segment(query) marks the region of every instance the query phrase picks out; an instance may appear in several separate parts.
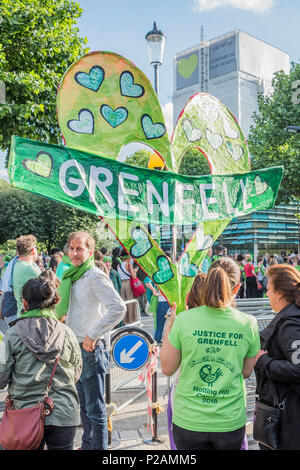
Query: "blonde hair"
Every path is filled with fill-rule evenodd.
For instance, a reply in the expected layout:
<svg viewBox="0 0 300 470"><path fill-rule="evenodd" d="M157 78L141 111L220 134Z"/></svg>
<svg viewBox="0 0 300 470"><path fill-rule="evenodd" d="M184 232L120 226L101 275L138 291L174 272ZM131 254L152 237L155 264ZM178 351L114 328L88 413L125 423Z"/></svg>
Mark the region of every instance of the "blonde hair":
<svg viewBox="0 0 300 470"><path fill-rule="evenodd" d="M231 304L234 287L240 283L240 269L232 259L228 257L222 257L211 264L204 285L202 299L202 303L207 306L218 308L224 308Z"/></svg>
<svg viewBox="0 0 300 470"><path fill-rule="evenodd" d="M197 307L202 305L202 293L206 277L206 274L200 272L196 274L192 287L189 293L187 301L187 305L188 309L196 308Z"/></svg>

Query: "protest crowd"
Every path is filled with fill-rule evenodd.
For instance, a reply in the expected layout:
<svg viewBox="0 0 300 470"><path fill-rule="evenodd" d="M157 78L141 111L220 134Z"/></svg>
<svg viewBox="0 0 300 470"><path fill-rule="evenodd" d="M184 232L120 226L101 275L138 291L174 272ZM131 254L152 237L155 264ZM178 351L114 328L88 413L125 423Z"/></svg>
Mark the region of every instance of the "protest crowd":
<svg viewBox="0 0 300 470"><path fill-rule="evenodd" d="M120 245L110 250L104 246L98 249L92 236L86 232L75 232L70 234L64 247L53 249L51 253L38 252L36 236L24 235L17 238L15 252L0 253L0 286L1 318L7 324L0 341L0 389L7 389L11 409L29 409L41 400L46 411L43 432L31 449L73 450L76 428L81 424L83 429L81 450L106 450L108 445L108 433L105 397L105 374L109 363L110 334L115 329L137 322L136 303L125 303L137 298L141 314L154 317L153 339L160 349L159 357L163 375L174 377L172 429L170 440L176 450L243 450L246 419L244 380L255 370L257 399L255 433L261 449L300 449L300 370L297 349L300 339L300 255L293 253L264 254L238 253L228 254L226 248L220 245L208 250L187 297L185 311L176 313L176 304L170 305L158 287ZM241 312L235 308L235 298L269 298L275 317L264 330L259 331L256 317ZM1 449L24 449L16 433L16 440L1 423L0 428ZM275 414L276 429L263 419L263 413ZM223 358L216 360L216 355L221 349Z"/></svg>

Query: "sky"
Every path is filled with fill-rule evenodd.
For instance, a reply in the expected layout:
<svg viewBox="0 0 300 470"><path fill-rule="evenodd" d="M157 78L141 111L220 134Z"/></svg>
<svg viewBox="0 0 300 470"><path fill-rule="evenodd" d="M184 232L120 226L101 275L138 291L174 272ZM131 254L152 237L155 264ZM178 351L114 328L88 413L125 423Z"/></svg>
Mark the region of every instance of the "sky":
<svg viewBox="0 0 300 470"><path fill-rule="evenodd" d="M166 35L164 58L159 73L159 98L164 114L169 135L172 129L173 61L175 54L200 43L201 31L201 24L204 29L204 39L209 40L229 32L239 29L264 41L290 54L291 61L300 63L300 0L139 0L76 0L83 10L82 17L78 20L79 36L87 38L90 51L111 51L122 55L133 62L146 74L153 84L154 71L149 62L145 36L152 28L155 20L159 29ZM0 177L6 177L6 172L3 167L4 157L0 158Z"/></svg>

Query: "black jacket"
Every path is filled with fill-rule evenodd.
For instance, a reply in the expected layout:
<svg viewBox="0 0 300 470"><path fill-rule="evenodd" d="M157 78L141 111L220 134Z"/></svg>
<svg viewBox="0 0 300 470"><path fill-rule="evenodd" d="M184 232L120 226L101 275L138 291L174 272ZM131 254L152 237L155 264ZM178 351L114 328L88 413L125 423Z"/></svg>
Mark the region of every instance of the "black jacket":
<svg viewBox="0 0 300 470"><path fill-rule="evenodd" d="M273 406L273 398L271 382L274 384L278 395L279 402L286 398L286 404L284 412L282 414L279 444L279 448L283 450L300 450L300 309L294 304L290 304L279 312L266 328L260 333L261 339L261 347L269 352L260 357L255 366L255 371L257 386L257 392L259 399L268 404Z"/></svg>

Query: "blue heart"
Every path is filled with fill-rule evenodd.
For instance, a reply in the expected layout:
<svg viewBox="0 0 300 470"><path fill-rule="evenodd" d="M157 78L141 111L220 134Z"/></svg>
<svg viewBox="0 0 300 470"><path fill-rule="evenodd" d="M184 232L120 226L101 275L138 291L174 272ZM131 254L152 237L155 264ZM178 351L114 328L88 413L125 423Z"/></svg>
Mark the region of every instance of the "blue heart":
<svg viewBox="0 0 300 470"><path fill-rule="evenodd" d="M97 92L103 82L105 73L103 68L97 65L91 68L89 73L81 72L77 72L74 77L77 82L78 83L84 87L89 89L95 92Z"/></svg>
<svg viewBox="0 0 300 470"><path fill-rule="evenodd" d="M144 89L142 85L134 84L134 77L131 72L127 71L126 71L121 74L120 81L120 86L121 94L124 96L137 98L141 97L144 93Z"/></svg>
<svg viewBox="0 0 300 470"><path fill-rule="evenodd" d="M157 259L157 265L159 269L153 276L153 281L157 284L162 284L168 281L174 277L173 271L172 271L170 263L166 256L160 255Z"/></svg>
<svg viewBox="0 0 300 470"><path fill-rule="evenodd" d="M189 277L193 277L197 274L198 270L198 267L194 264L190 264L190 254L185 252L181 257L179 263L179 273L184 276Z"/></svg>
<svg viewBox="0 0 300 470"><path fill-rule="evenodd" d="M110 106L106 105L102 105L100 109L100 111L105 120L114 128L115 128L121 124L126 120L128 116L128 112L126 108L120 107L115 110L113 110Z"/></svg>
<svg viewBox="0 0 300 470"><path fill-rule="evenodd" d="M162 137L165 133L166 129L163 123L157 123L153 124L153 122L150 116L146 114L144 114L141 119L141 124L145 135L147 139L153 139Z"/></svg>
<svg viewBox="0 0 300 470"><path fill-rule="evenodd" d="M136 242L130 249L130 253L133 258L138 258L144 256L152 247L152 245L146 232L139 227L136 227L132 230L131 235L132 239Z"/></svg>

